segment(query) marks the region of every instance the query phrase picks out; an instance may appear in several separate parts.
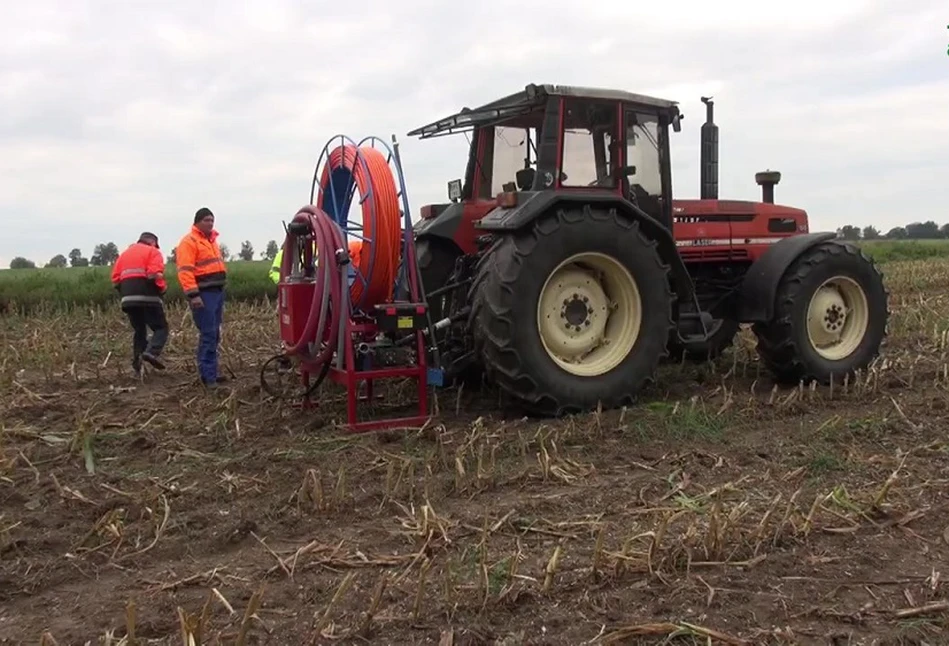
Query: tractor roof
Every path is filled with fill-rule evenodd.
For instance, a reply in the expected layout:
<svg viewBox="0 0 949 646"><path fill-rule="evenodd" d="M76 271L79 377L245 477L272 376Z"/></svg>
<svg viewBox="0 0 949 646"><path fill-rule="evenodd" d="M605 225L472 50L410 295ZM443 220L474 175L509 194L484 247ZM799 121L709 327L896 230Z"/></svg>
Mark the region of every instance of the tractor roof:
<svg viewBox="0 0 949 646"><path fill-rule="evenodd" d="M624 91L599 88L545 84L529 84L521 91L472 109L466 107L457 113L411 131L407 136L418 136L423 139L469 131L476 127L513 119L533 112L545 104L545 99L550 96L564 96L597 99L642 105L664 110L675 109L677 102Z"/></svg>

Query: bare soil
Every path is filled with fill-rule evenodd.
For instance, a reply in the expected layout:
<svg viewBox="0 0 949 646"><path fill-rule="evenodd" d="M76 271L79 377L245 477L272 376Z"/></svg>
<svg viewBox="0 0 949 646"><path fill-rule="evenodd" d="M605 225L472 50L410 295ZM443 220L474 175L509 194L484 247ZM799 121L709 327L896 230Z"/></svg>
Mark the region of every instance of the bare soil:
<svg viewBox="0 0 949 646"><path fill-rule="evenodd" d="M215 394L197 387L191 363L194 333L184 312L174 312L169 371L136 380L127 373L129 333L115 311L2 319L0 461L0 644L180 644L188 630L203 644L383 643L388 644L945 644L949 642L949 402L945 333L949 296L943 293L949 261L886 267L893 315L882 359L863 376L831 388L775 388L754 358L753 336L744 331L737 347L715 363L664 366L657 382L634 408L555 420L530 420L503 413L493 392L438 391L438 413L424 428L394 433L346 436L333 426L342 413L341 390L323 385L319 409L307 411L269 400L260 391L256 367L274 351L273 308L233 307L225 329L224 364L236 380ZM411 400L409 388L391 385L381 409Z"/></svg>

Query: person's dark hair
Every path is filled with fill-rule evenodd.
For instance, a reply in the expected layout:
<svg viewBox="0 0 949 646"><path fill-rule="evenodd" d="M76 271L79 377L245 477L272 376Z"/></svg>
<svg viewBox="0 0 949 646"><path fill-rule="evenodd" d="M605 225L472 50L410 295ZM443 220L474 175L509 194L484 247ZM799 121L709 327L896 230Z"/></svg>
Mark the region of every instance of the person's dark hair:
<svg viewBox="0 0 949 646"><path fill-rule="evenodd" d="M196 211L194 219L195 224L203 219L208 216L214 216L210 209L206 207L202 207Z"/></svg>
<svg viewBox="0 0 949 646"><path fill-rule="evenodd" d="M142 233L137 241L141 243L145 243L154 242L155 247L159 249L159 243L157 235L148 231Z"/></svg>

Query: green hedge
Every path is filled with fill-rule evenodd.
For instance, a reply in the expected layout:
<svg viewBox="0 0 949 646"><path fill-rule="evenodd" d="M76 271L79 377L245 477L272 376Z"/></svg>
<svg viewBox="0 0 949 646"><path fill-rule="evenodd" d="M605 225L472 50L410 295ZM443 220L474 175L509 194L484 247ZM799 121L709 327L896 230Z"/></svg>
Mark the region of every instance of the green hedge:
<svg viewBox="0 0 949 646"><path fill-rule="evenodd" d="M86 267L82 268L47 268L8 270L0 271L0 310L14 311L26 313L45 308L67 309L79 306L86 307L107 306L118 302L118 295L111 283L111 267ZM267 297L274 298L277 289L268 276L270 262L248 261L228 262L228 300L233 301L257 301ZM183 299L183 293L177 280L175 264L167 264L165 272L168 289L165 300Z"/></svg>

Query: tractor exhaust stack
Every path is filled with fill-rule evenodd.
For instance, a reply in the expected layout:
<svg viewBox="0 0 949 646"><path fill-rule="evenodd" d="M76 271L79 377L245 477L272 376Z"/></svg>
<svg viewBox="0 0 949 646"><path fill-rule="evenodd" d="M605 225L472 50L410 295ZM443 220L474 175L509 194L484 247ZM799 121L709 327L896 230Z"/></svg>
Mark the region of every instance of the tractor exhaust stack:
<svg viewBox="0 0 949 646"><path fill-rule="evenodd" d="M781 173L777 171L766 170L761 172L756 173L755 177L756 183L762 187L762 202L772 204L774 203L774 186L780 182L781 177Z"/></svg>
<svg viewBox="0 0 949 646"><path fill-rule="evenodd" d="M702 102L706 104L706 121L701 127L700 174L700 199L718 199L718 127L713 121L713 102L711 97L701 97Z"/></svg>

